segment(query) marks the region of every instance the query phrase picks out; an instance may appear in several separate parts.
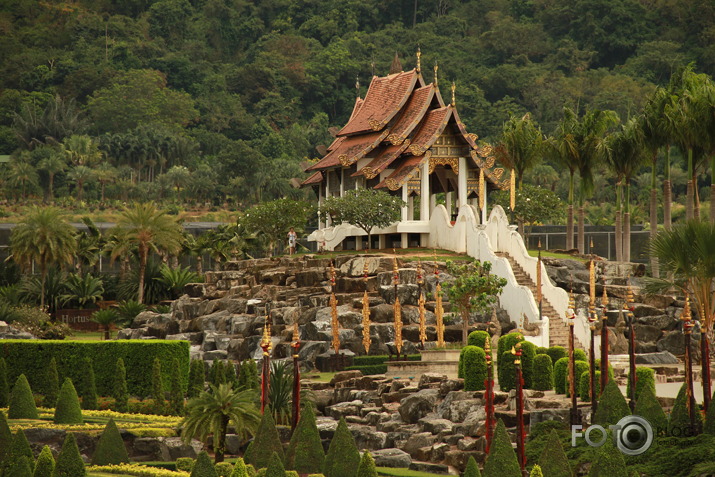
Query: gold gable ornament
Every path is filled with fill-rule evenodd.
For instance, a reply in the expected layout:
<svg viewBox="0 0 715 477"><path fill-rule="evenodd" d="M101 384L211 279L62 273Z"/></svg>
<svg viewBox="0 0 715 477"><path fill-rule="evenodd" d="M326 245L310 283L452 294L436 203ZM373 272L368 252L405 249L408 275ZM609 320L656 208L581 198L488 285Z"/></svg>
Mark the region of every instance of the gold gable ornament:
<svg viewBox="0 0 715 477"><path fill-rule="evenodd" d="M516 195L516 179L515 170L511 168L510 181L510 207L511 211L514 211L515 207Z"/></svg>

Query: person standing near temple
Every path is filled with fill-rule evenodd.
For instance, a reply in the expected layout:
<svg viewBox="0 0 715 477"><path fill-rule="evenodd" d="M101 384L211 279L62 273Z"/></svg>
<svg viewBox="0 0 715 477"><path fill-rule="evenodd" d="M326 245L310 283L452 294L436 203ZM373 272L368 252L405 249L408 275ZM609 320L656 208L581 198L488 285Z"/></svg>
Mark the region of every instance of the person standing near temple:
<svg viewBox="0 0 715 477"><path fill-rule="evenodd" d="M290 229L288 233L289 253L291 255L296 254L297 235L293 227L290 227Z"/></svg>

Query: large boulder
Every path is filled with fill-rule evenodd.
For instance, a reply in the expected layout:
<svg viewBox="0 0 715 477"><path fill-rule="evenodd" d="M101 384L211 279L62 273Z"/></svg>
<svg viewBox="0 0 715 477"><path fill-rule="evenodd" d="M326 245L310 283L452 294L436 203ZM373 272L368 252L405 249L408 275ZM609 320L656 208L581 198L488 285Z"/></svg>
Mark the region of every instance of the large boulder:
<svg viewBox="0 0 715 477"><path fill-rule="evenodd" d="M433 411L438 397L438 391L434 389L425 389L416 393L401 400L398 411L403 421L410 424L415 424L422 418Z"/></svg>
<svg viewBox="0 0 715 477"><path fill-rule="evenodd" d="M682 331L678 330L674 330L666 333L664 335L657 343L657 351L666 351L674 355L684 355L685 353L684 335ZM699 356L700 350L700 333L692 333L691 338L691 346L690 346L693 357Z"/></svg>
<svg viewBox="0 0 715 477"><path fill-rule="evenodd" d="M408 453L396 448L389 448L385 449L379 449L372 452L372 456L375 461L376 466L381 467L402 468L406 468L411 464L412 460L411 456Z"/></svg>
<svg viewBox="0 0 715 477"><path fill-rule="evenodd" d="M427 447L431 447L436 441L436 437L430 432L424 432L418 433L409 436L406 442L401 448L408 453L413 457L417 457L421 448Z"/></svg>
<svg viewBox="0 0 715 477"><path fill-rule="evenodd" d="M358 448L359 449L377 450L385 447L387 440L387 434L384 432L376 431L372 427L364 425L350 425L350 430L352 433Z"/></svg>

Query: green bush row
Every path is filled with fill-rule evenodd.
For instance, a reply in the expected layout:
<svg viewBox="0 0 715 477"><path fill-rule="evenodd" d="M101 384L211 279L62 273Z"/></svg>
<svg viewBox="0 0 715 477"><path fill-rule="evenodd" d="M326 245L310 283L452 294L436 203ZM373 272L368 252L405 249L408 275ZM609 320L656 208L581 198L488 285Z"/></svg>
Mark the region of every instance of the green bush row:
<svg viewBox="0 0 715 477"><path fill-rule="evenodd" d="M355 356L353 359L353 365L355 366L378 365L386 363L389 359L389 355L365 355L363 356ZM421 357L420 353L415 355L408 355L407 358L410 361L421 361Z"/></svg>
<svg viewBox="0 0 715 477"><path fill-rule="evenodd" d="M387 371L387 364L375 364L377 365L372 365L350 366L345 368L345 370L357 370L361 371L364 375L368 375L385 374Z"/></svg>
<svg viewBox="0 0 715 477"><path fill-rule="evenodd" d="M0 357L4 358L7 365L9 382L14 382L21 373L27 376L34 393L44 394L48 391L47 369L52 358L56 360L58 373L62 377L69 377L75 382L82 383L86 370L85 359L92 360L96 381L97 394L105 396L112 395L116 363L119 358L123 359L126 370L128 391L130 395L146 397L152 394L152 375L150 371L155 358L159 359L163 369L172 369L175 358L179 362L182 392L186 391L188 382L189 360L189 345L188 341L157 340L77 341L53 341L3 340L0 346ZM171 373L163 373L164 389L170 389Z"/></svg>

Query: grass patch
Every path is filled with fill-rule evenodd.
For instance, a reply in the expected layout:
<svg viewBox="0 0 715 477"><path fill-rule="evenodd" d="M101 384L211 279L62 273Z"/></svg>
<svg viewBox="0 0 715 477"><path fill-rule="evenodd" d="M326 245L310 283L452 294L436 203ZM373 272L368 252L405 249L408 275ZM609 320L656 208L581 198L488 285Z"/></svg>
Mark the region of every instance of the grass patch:
<svg viewBox="0 0 715 477"><path fill-rule="evenodd" d="M442 476L442 474L436 474L417 471L411 470L403 468L377 467L378 475L390 476L399 477L431 477Z"/></svg>
<svg viewBox="0 0 715 477"><path fill-rule="evenodd" d="M101 341L104 336L104 331L82 331L74 330L72 333L72 339L80 341ZM110 331L110 338L112 338L116 335L116 331Z"/></svg>
<svg viewBox="0 0 715 477"><path fill-rule="evenodd" d="M587 260L580 258L576 256L562 253L558 253L546 251L542 250L541 254L542 258L550 258L566 260L573 260L585 263ZM538 250L528 250L529 255L533 257L538 257Z"/></svg>
<svg viewBox="0 0 715 477"><path fill-rule="evenodd" d="M336 373L334 372L321 372L319 373L308 373L302 376L302 379L305 379L318 382L330 382Z"/></svg>

